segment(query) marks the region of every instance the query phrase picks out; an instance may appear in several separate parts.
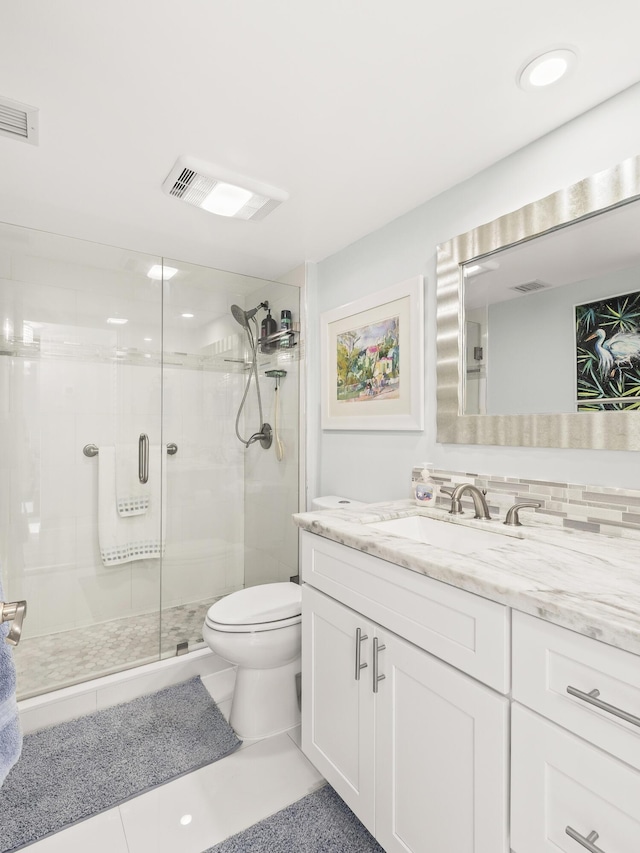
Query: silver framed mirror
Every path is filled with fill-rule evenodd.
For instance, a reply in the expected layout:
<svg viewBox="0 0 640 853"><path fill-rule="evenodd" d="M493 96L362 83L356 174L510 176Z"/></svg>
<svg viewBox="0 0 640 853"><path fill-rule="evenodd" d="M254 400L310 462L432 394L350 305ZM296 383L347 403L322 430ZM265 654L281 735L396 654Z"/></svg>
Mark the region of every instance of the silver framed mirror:
<svg viewBox="0 0 640 853"><path fill-rule="evenodd" d="M623 450L640 450L640 314L627 309L632 296L640 306L640 155L445 242L437 248L437 440L443 443ZM604 311L616 312L625 305L625 318L597 321ZM628 352L617 356L615 335L623 339ZM599 305L601 311L583 319ZM545 395L545 384L554 391Z"/></svg>

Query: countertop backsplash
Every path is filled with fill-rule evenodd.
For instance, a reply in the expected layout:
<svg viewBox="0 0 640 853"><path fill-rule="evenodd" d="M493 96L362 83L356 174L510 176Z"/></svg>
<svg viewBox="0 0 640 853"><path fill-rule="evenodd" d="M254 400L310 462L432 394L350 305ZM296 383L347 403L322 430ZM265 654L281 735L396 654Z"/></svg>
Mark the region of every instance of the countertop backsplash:
<svg viewBox="0 0 640 853"><path fill-rule="evenodd" d="M581 530L613 536L640 539L640 491L609 487L570 484L543 480L524 479L433 469L430 474L438 486L454 487L462 483L471 483L481 489L486 489L486 496L492 516L504 517L508 508L516 502L528 500L541 502L540 509L527 509L522 511L521 520L526 525L542 525ZM450 497L438 491L437 507L449 508ZM473 504L469 494L462 498L463 509L473 509ZM412 479L416 481L422 468L416 465L412 472Z"/></svg>

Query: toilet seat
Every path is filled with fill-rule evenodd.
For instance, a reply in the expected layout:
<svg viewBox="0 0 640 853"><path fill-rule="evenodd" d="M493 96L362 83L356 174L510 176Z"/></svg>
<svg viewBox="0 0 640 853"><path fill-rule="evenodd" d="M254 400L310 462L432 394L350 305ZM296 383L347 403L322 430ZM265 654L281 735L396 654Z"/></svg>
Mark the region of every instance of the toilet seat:
<svg viewBox="0 0 640 853"><path fill-rule="evenodd" d="M301 614L289 619L263 623L249 623L241 625L231 625L214 622L207 616L205 623L209 628L216 631L228 633L254 633L272 631L301 623Z"/></svg>
<svg viewBox="0 0 640 853"><path fill-rule="evenodd" d="M209 609L204 623L214 630L235 633L250 633L275 630L297 624L301 621L301 589L298 584L286 582L260 585L235 592L216 602Z"/></svg>

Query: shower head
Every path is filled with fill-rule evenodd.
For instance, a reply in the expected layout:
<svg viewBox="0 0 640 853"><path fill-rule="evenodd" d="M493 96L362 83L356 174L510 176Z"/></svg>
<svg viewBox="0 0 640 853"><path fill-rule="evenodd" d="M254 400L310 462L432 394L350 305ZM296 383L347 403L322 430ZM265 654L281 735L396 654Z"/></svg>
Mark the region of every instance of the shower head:
<svg viewBox="0 0 640 853"><path fill-rule="evenodd" d="M234 303L231 307L231 312L234 318L243 328L247 329L249 328L248 323L261 308L268 309L269 305L267 301L264 301L254 308L248 311L246 311Z"/></svg>

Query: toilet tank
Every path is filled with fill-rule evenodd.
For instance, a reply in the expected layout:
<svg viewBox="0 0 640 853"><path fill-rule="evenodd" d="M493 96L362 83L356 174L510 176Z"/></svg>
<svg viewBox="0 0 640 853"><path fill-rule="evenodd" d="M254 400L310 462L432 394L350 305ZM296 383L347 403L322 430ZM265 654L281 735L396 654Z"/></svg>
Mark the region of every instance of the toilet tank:
<svg viewBox="0 0 640 853"><path fill-rule="evenodd" d="M331 495L327 496L321 496L316 498L311 501L311 511L330 509L344 509L361 507L366 506L366 503L350 499L343 496Z"/></svg>

